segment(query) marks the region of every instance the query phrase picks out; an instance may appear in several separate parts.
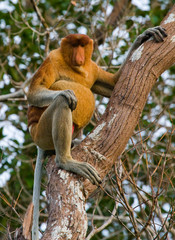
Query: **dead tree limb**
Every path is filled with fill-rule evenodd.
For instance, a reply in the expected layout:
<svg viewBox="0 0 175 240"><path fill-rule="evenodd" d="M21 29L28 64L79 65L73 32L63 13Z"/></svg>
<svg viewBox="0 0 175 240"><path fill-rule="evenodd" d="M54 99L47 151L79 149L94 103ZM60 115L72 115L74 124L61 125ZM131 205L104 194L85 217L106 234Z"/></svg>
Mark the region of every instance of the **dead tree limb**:
<svg viewBox="0 0 175 240"><path fill-rule="evenodd" d="M106 35L107 31L108 33L109 27L113 29L118 25L118 23L123 16L125 12L131 1L129 0L116 0L112 11L111 13L107 18L105 24L105 26L101 26L101 27L96 29L95 34L95 39L99 45L103 44L105 40Z"/></svg>

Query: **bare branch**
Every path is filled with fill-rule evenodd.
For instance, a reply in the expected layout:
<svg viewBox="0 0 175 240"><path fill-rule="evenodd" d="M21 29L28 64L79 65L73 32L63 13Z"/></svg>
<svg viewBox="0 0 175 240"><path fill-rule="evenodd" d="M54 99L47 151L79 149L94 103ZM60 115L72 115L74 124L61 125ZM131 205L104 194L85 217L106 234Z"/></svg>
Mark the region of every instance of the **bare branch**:
<svg viewBox="0 0 175 240"><path fill-rule="evenodd" d="M47 56L49 52L50 36L49 27L42 15L35 1L36 0L31 0L32 6L33 4L34 9L36 12L38 17L46 31L46 42L45 55Z"/></svg>
<svg viewBox="0 0 175 240"><path fill-rule="evenodd" d="M95 234L101 231L107 227L113 220L115 216L118 206L118 202L116 201L115 200L115 204L112 212L110 217L98 228L94 228L86 238L86 240L90 240Z"/></svg>
<svg viewBox="0 0 175 240"><path fill-rule="evenodd" d="M95 35L95 39L97 40L98 45L100 45L104 42L106 35L107 32L110 26L113 30L116 27L119 21L123 15L127 8L130 2L130 0L119 0L121 1L116 0L112 11L110 15L107 18L105 22L105 28L103 25L100 29L96 29Z"/></svg>
<svg viewBox="0 0 175 240"><path fill-rule="evenodd" d="M11 99L12 101L14 97L15 98L24 97L24 94L23 89L21 89L13 93L2 95L0 97L0 101L1 101L4 102L2 101L7 101Z"/></svg>

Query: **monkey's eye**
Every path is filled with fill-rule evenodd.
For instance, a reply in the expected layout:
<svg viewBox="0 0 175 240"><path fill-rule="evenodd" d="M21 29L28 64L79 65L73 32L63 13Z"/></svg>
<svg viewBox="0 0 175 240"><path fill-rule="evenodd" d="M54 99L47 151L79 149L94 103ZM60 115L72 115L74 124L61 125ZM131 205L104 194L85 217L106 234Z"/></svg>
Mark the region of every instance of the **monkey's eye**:
<svg viewBox="0 0 175 240"><path fill-rule="evenodd" d="M71 43L72 47L76 47L80 44L75 43Z"/></svg>

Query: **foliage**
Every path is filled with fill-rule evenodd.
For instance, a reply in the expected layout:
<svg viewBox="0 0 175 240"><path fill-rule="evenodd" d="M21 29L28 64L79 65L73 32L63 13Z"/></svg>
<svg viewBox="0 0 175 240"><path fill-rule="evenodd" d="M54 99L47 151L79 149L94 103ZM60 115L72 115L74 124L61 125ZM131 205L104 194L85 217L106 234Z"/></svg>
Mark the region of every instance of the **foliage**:
<svg viewBox="0 0 175 240"><path fill-rule="evenodd" d="M174 131L175 117L174 107L175 77L175 67L173 67L160 77L151 92L138 125L132 137L128 143L126 150L106 180L103 192L96 193L94 198L89 199L87 206L89 220L89 230L88 234L92 234L92 239L114 239L127 240L136 239L137 231L141 230L141 226L145 226L141 239L174 239L175 235L173 228L175 173L174 167L175 139ZM154 0L144 6L134 5L135 0L130 4L120 20L115 27L106 25L108 15L115 3L111 0L106 1L96 0L91 1L47 0L38 1L38 8L42 15L44 21L42 22L30 1L5 0L0 2L0 50L1 54L0 65L0 96L18 91L26 79L29 79L39 66L50 50L57 48L61 38L70 33L85 33L95 40L97 30L102 29L105 34L105 42L99 46L95 45L93 60L106 69L112 72L116 72L126 53L137 35L145 29L159 24L172 5L172 1ZM26 209L32 198L33 176L34 164L36 156L36 149L27 129L27 102L23 95L19 97L10 98L0 103L0 167L0 239L7 239L7 235L12 236L15 229L21 226ZM108 100L97 95L95 114L91 122L84 130L84 136L90 132L104 111ZM41 231L47 218L45 190L47 179L43 178L41 201ZM98 228L111 217L111 222L96 234L96 227Z"/></svg>

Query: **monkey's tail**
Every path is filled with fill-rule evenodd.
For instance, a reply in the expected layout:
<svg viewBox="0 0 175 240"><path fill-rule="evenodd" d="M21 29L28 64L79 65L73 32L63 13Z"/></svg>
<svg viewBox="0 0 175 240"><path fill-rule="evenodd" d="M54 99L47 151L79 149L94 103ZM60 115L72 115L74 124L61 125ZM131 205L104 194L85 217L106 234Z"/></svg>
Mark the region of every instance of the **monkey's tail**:
<svg viewBox="0 0 175 240"><path fill-rule="evenodd" d="M33 203L34 207L33 212L33 217L32 234L32 240L38 240L39 238L38 226L39 224L39 201L40 193L41 177L42 167L42 163L44 159L44 150L40 149L42 148L37 147L37 151L38 150L36 163L34 175L34 179L33 194Z"/></svg>

